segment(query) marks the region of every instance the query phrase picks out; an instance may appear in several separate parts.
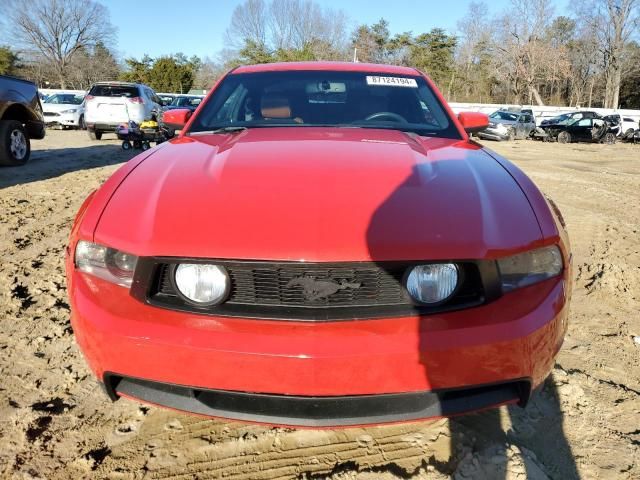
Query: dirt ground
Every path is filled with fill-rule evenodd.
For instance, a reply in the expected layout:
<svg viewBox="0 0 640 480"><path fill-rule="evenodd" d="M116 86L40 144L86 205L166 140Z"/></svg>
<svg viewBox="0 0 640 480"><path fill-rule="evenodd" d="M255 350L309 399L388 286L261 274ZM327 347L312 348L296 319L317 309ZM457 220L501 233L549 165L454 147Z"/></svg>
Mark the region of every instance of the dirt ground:
<svg viewBox="0 0 640 480"><path fill-rule="evenodd" d="M63 253L72 220L84 197L133 154L122 151L115 140L90 142L84 132L50 131L44 141L33 142L34 155L28 166L0 170L0 478L56 479L103 478L111 479L210 478L243 479L291 478L372 479L546 479L640 479L640 337L640 279L640 147L631 145L560 145L524 141L486 144L516 162L557 203L564 214L572 240L576 280L569 332L553 373L542 390L524 410L514 407L453 419L369 428L333 430L295 430L205 419L145 406L125 399L112 404L98 388L73 340L64 280Z"/></svg>

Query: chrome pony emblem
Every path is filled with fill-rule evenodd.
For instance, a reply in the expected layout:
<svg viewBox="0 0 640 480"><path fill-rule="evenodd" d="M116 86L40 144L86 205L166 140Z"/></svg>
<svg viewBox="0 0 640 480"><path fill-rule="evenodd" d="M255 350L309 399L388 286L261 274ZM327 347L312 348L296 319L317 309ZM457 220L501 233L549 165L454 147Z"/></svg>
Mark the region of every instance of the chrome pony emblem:
<svg viewBox="0 0 640 480"><path fill-rule="evenodd" d="M318 280L311 276L306 276L296 277L292 279L287 283L286 287L301 286L303 289L303 294L307 300L312 301L327 297L341 290L348 289L358 289L362 285L359 283L351 283L343 280L339 283L328 279Z"/></svg>

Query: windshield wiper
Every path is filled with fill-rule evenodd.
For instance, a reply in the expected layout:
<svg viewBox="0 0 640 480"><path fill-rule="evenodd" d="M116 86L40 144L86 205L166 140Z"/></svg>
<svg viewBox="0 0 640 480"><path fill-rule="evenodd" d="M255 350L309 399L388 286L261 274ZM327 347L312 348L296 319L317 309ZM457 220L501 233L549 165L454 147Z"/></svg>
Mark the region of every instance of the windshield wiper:
<svg viewBox="0 0 640 480"><path fill-rule="evenodd" d="M404 127L400 125L379 125L373 124L365 125L359 124L361 125L356 125L356 128L375 129L395 130L407 133L411 133L419 135L423 135L427 132L430 133L432 132L428 132L428 129L415 127Z"/></svg>
<svg viewBox="0 0 640 480"><path fill-rule="evenodd" d="M210 130L205 131L201 131L191 132L190 135L201 135L210 134L231 133L243 131L249 128L245 126L226 126Z"/></svg>

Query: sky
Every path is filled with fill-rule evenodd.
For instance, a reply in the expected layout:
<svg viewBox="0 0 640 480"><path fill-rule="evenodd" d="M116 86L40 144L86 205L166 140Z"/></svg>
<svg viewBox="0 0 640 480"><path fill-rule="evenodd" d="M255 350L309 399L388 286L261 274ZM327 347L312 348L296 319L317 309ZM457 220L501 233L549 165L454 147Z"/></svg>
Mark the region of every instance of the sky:
<svg viewBox="0 0 640 480"><path fill-rule="evenodd" d="M224 33L228 26L234 9L242 0L189 0L180 2L173 0L156 0L152 2L137 0L101 0L109 10L112 24L117 27L117 51L122 58L140 57L146 53L153 57L180 52L189 56L194 55L213 58L224 46ZM383 18L387 19L392 34L408 31L419 33L425 32L435 27L443 28L451 33L455 33L457 21L466 14L469 0L315 0L322 6L343 10L349 18L352 27L362 24L372 24ZM487 0L487 4L492 15L507 8L510 0ZM554 0L557 15L564 14L568 0Z"/></svg>

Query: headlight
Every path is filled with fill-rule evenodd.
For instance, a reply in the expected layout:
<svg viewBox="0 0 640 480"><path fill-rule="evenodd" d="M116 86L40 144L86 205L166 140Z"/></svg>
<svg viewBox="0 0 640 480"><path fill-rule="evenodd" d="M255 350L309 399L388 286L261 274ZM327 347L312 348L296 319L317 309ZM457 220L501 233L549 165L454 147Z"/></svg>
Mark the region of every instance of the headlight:
<svg viewBox="0 0 640 480"><path fill-rule="evenodd" d="M420 303L429 304L433 304L442 302L449 298L454 292L458 283L458 269L456 265L448 263L446 264L429 264L416 266L410 272L407 278L406 285L408 291L412 298Z"/></svg>
<svg viewBox="0 0 640 480"><path fill-rule="evenodd" d="M557 246L549 246L498 260L498 267L500 272L503 292L506 292L536 283L558 275L562 272L563 266L563 262L561 252Z"/></svg>
<svg viewBox="0 0 640 480"><path fill-rule="evenodd" d="M67 110L61 111L61 113L65 114L74 113L78 110L76 109L69 109Z"/></svg>
<svg viewBox="0 0 640 480"><path fill-rule="evenodd" d="M489 122L488 125L488 127L493 128L497 127L496 126L496 123L492 122Z"/></svg>
<svg viewBox="0 0 640 480"><path fill-rule="evenodd" d="M192 303L202 306L208 306L221 303L228 295L230 287L229 277L225 269L221 266L209 264L180 264L175 268L174 277L175 283L179 293Z"/></svg>
<svg viewBox="0 0 640 480"><path fill-rule="evenodd" d="M137 261L137 257L133 255L94 243L86 241L79 241L76 246L75 255L75 264L77 269L115 284L126 287L130 287L132 282L134 272Z"/></svg>

